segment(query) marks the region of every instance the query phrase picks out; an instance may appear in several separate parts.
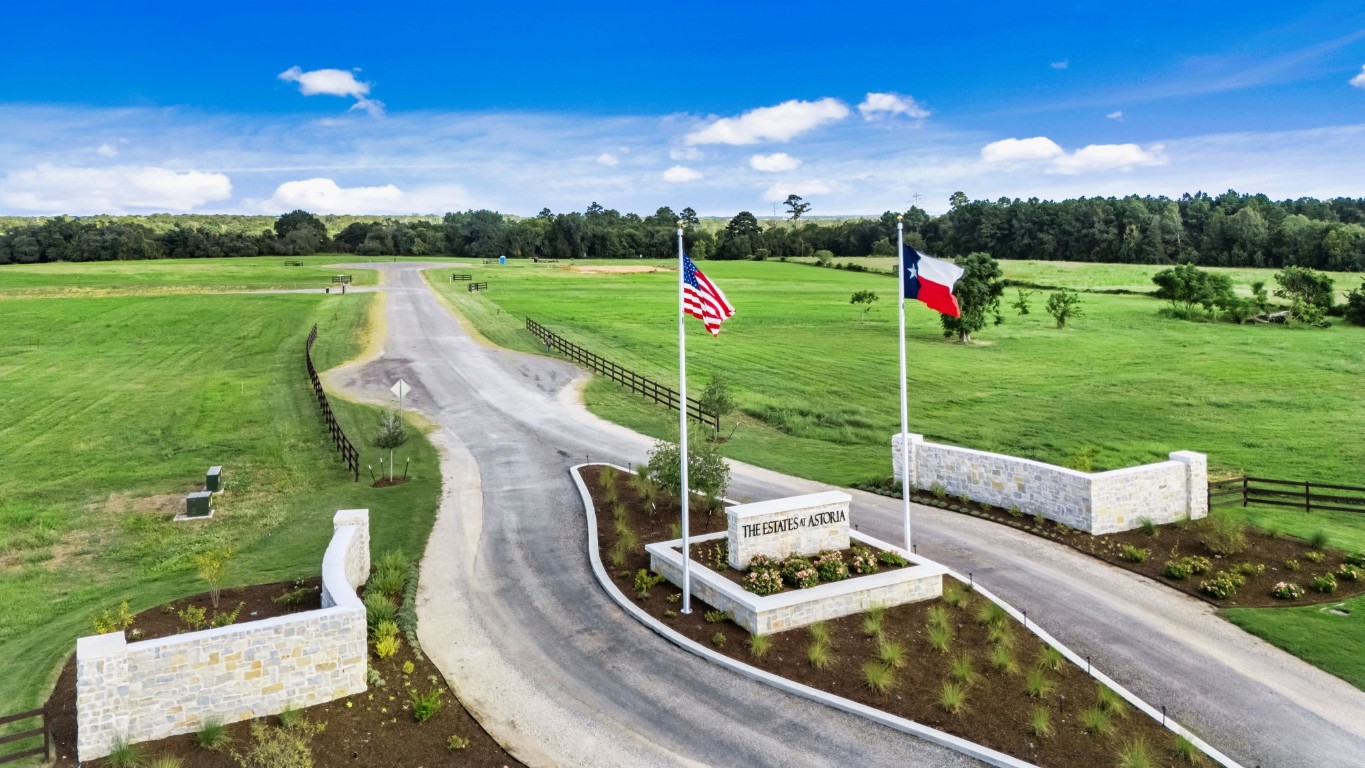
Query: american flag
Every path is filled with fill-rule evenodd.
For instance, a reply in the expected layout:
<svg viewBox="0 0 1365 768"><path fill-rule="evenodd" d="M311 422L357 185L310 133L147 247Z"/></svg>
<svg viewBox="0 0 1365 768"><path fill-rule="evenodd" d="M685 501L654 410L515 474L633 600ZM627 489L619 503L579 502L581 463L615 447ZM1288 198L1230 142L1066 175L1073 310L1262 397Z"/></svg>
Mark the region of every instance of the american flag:
<svg viewBox="0 0 1365 768"><path fill-rule="evenodd" d="M734 308L727 300L723 292L700 271L688 255L684 254L683 261L684 268L682 277L683 283L684 313L702 320L707 330L714 336L718 336L721 323L734 314Z"/></svg>

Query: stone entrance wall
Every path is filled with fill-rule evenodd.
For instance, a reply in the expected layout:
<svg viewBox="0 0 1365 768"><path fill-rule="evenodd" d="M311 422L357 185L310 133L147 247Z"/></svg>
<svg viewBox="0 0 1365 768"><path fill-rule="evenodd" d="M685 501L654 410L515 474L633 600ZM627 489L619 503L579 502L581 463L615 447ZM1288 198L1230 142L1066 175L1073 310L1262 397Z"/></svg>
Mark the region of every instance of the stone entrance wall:
<svg viewBox="0 0 1365 768"><path fill-rule="evenodd" d="M354 589L366 581L369 569L368 510L342 510L334 516L334 534L322 562L322 609L131 644L121 632L77 639L77 707L79 760L87 761L110 754L116 738L135 743L198 730L212 717L226 724L278 713L289 707L302 708L366 691L366 612Z"/></svg>
<svg viewBox="0 0 1365 768"><path fill-rule="evenodd" d="M1096 535L1137 528L1144 517L1158 524L1207 516L1207 455L1189 451L1171 452L1169 461L1096 473L1088 473L1017 457L928 442L921 435L909 434L906 442L898 434L891 439L895 480L903 479L902 443L909 442L910 487L926 490L940 484L950 496L965 495L975 501L1007 508L1017 507L1026 515L1038 515Z"/></svg>

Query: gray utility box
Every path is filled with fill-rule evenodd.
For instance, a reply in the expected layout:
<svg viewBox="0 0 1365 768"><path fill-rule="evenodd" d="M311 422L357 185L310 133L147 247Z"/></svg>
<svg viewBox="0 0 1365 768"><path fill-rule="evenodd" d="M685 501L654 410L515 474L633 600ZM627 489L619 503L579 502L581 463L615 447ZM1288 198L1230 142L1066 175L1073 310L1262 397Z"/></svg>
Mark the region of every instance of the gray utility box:
<svg viewBox="0 0 1365 768"><path fill-rule="evenodd" d="M188 518L194 518L209 517L212 511L211 502L211 493L207 491L189 493L186 497L186 510L184 516Z"/></svg>
<svg viewBox="0 0 1365 768"><path fill-rule="evenodd" d="M222 468L221 466L210 467L206 475L205 490L211 493L219 493L222 489L221 480Z"/></svg>

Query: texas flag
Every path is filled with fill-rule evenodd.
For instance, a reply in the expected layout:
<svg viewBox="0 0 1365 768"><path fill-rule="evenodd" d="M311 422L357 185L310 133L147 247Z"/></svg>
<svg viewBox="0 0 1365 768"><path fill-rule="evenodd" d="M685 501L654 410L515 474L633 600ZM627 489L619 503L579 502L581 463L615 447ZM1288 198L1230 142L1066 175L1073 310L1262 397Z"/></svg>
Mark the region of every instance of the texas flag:
<svg viewBox="0 0 1365 768"><path fill-rule="evenodd" d="M964 270L956 265L920 253L912 247L905 245L903 255L903 298L919 300L940 313L960 318L960 310L953 292L954 284L964 275Z"/></svg>

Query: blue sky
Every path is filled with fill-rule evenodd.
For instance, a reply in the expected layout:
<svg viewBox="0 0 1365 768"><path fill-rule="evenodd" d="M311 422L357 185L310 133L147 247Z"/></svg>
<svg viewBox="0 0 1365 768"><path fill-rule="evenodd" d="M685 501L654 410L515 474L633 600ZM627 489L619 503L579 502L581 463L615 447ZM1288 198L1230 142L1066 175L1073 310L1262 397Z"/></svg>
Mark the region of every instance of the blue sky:
<svg viewBox="0 0 1365 768"><path fill-rule="evenodd" d="M943 4L802 3L646 4L308 4L238 3L210 11L193 4L73 4L8 8L0 59L0 213L282 212L299 206L316 212L409 213L488 207L511 213L582 209L592 202L645 214L664 204L720 216L747 209L764 216L790 192L806 196L816 214L873 214L918 204L937 213L956 189L978 199L1240 191L1287 197L1365 196L1365 5L1346 3L1157 3Z"/></svg>

